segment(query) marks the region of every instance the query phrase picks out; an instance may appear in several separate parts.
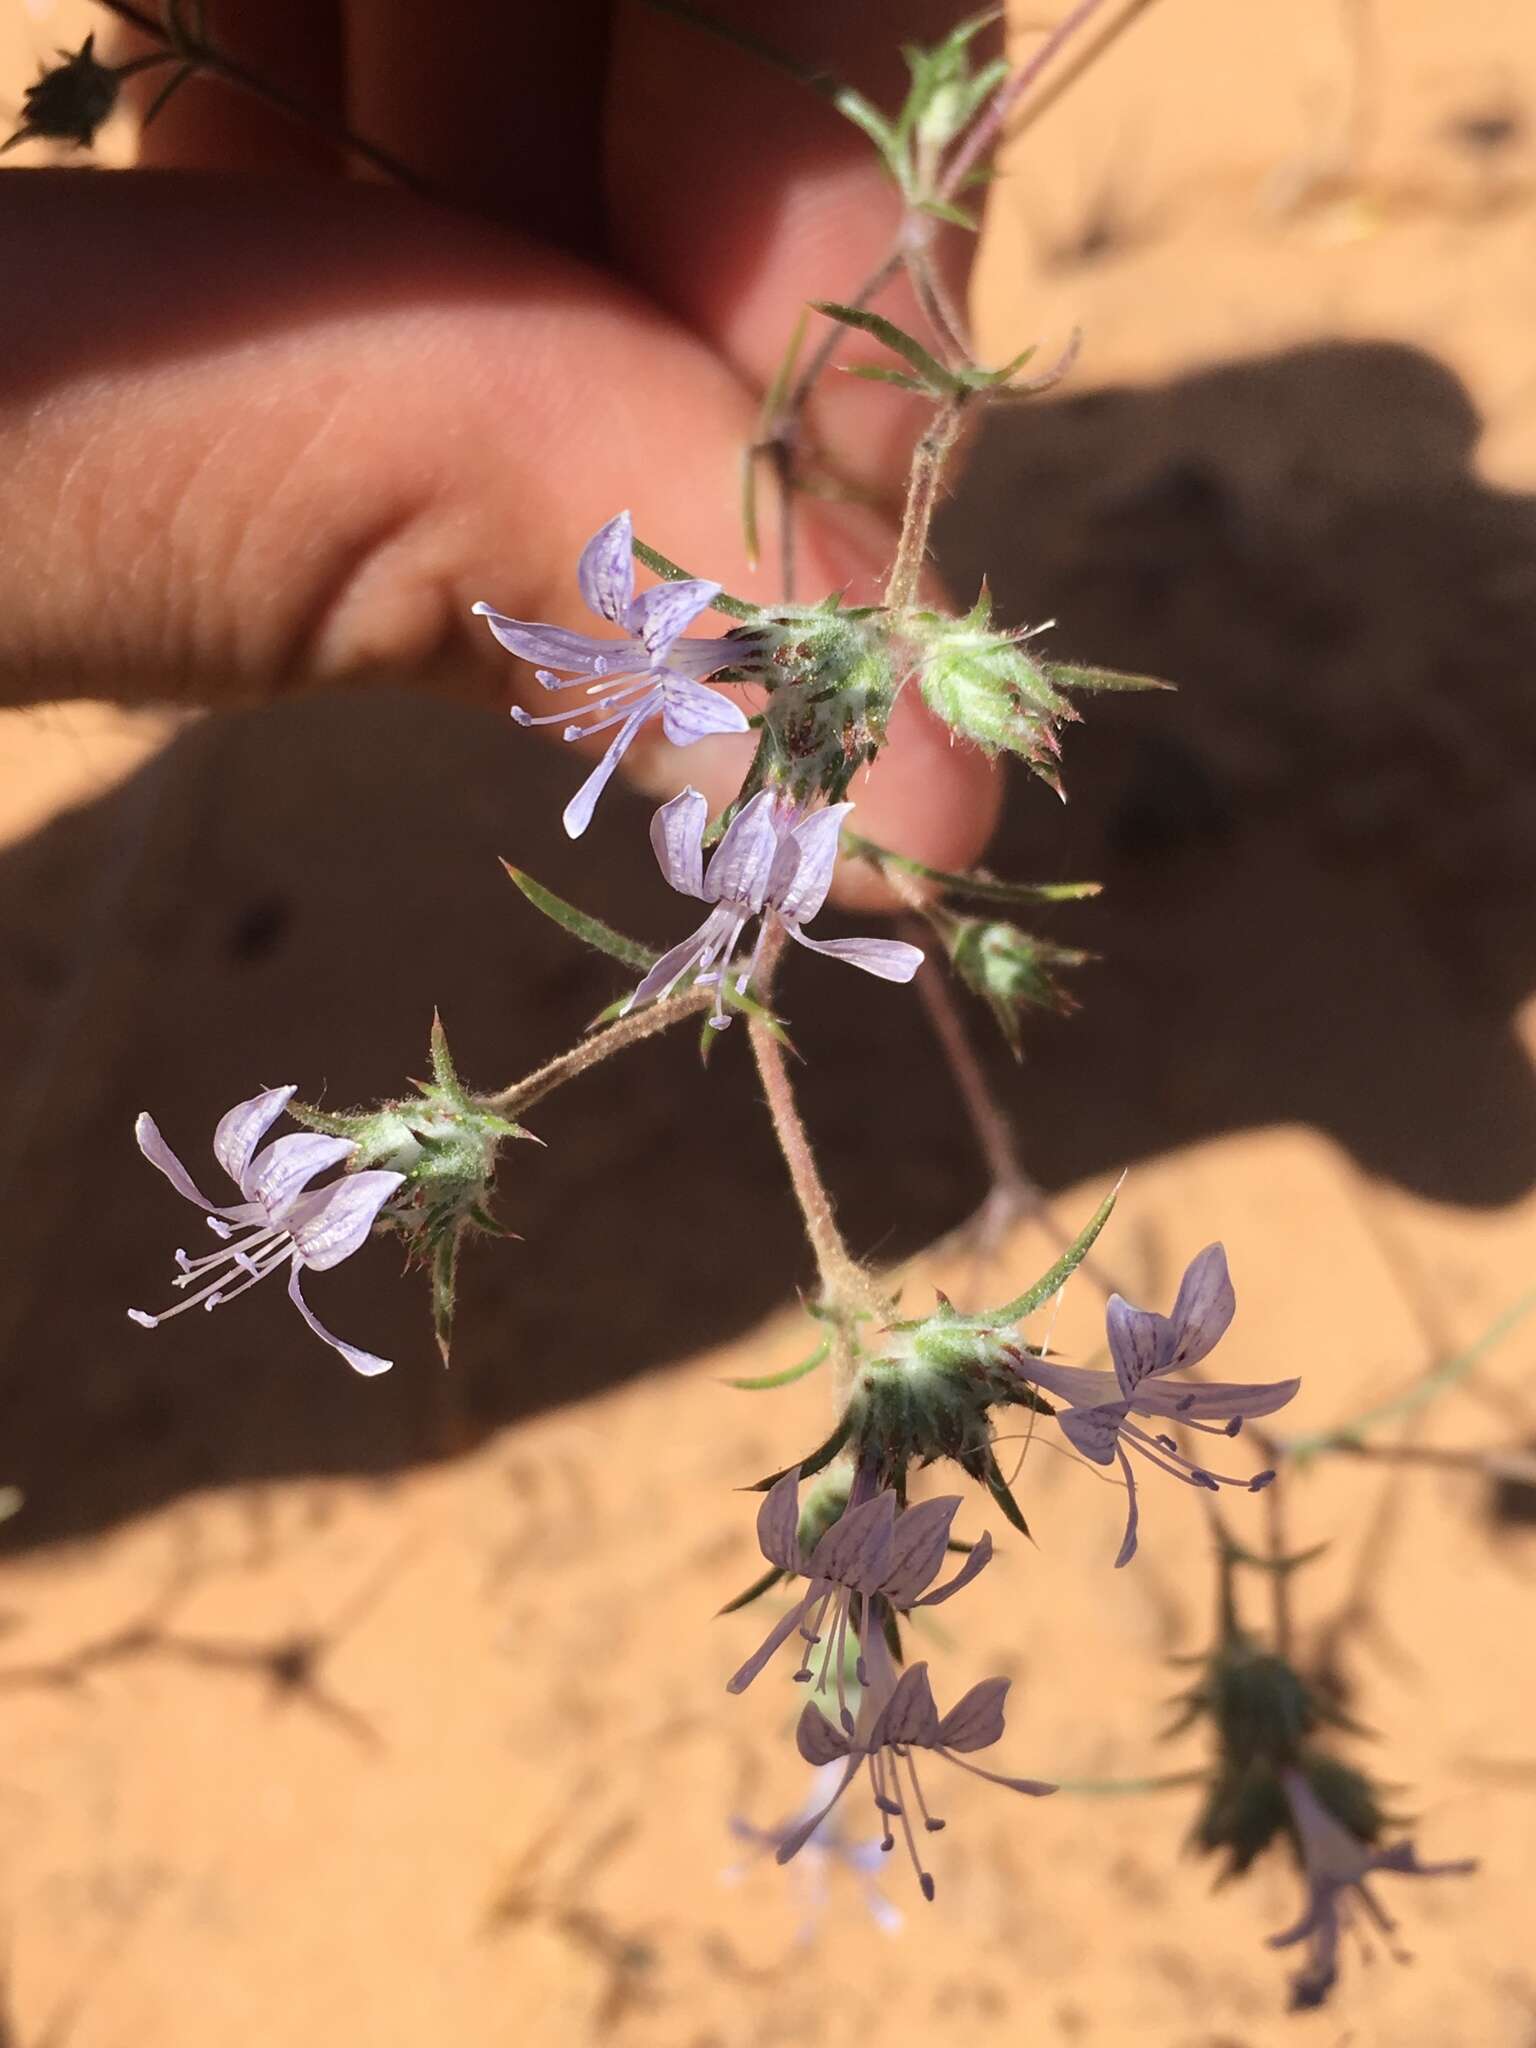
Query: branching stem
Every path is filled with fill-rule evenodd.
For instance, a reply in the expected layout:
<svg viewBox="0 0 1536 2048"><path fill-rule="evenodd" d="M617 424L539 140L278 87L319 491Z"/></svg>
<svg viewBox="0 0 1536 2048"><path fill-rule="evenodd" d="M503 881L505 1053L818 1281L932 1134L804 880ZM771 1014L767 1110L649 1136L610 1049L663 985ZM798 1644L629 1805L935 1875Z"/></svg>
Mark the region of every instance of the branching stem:
<svg viewBox="0 0 1536 2048"><path fill-rule="evenodd" d="M815 1259L822 1290L821 1305L834 1331L832 1387L834 1404L840 1413L845 1404L858 1354L856 1331L859 1320L882 1313L882 1303L870 1278L850 1252L836 1222L832 1198L822 1178L794 1093L783 1044L766 1021L755 1017L749 1022L749 1037L770 1114ZM777 928L766 943L758 976L760 995L766 1000L784 933Z"/></svg>
<svg viewBox="0 0 1536 2048"><path fill-rule="evenodd" d="M897 554L882 601L893 610L905 609L917 602L934 510L947 461L958 438L965 407L972 393L960 390L944 401L914 448Z"/></svg>
<svg viewBox="0 0 1536 2048"><path fill-rule="evenodd" d="M185 64L218 76L227 83L267 103L288 118L368 164L395 183L425 199L441 201L441 197L405 161L357 134L319 109L297 99L253 69L204 40L189 37L184 29L174 36L164 22L131 0L97 0L97 4L139 32L162 43L167 59L178 58ZM146 66L143 59L122 67L123 75Z"/></svg>
<svg viewBox="0 0 1536 2048"><path fill-rule="evenodd" d="M483 1106L513 1118L523 1113L539 1101L611 1055L652 1036L688 1016L698 1014L713 1002L714 989L693 987L624 1016L581 1041L528 1076L498 1092L479 1099Z"/></svg>

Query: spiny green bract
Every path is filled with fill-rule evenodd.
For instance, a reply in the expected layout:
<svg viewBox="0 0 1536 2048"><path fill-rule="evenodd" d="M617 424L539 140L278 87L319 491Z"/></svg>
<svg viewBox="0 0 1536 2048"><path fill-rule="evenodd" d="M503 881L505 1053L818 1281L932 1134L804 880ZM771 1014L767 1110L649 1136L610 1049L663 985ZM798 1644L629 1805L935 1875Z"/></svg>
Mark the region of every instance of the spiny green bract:
<svg viewBox="0 0 1536 2048"><path fill-rule="evenodd" d="M358 1147L348 1169L382 1168L402 1174L405 1182L379 1220L402 1233L411 1260L431 1268L434 1329L445 1363L448 1357L455 1301L458 1255L466 1232L506 1235L488 1208L500 1145L508 1139L534 1136L470 1095L457 1075L440 1019L434 1018L430 1052L432 1080L414 1082L418 1095L350 1113L333 1113L295 1104L290 1113L307 1126L349 1139Z"/></svg>
<svg viewBox="0 0 1536 2048"><path fill-rule="evenodd" d="M991 599L984 590L970 613L958 621L933 613L913 613L904 624L918 655L918 679L923 696L932 711L956 732L991 753L1011 751L1059 793L1057 726L1078 716L1055 686L1049 666L1027 654L1022 634L991 628Z"/></svg>
<svg viewBox="0 0 1536 2048"><path fill-rule="evenodd" d="M39 139L73 143L80 147L90 147L115 108L120 90L119 71L102 64L94 55L94 35L88 35L78 52L64 54L65 62L47 70L25 92L22 120L16 131L0 147L0 153L21 142Z"/></svg>
<svg viewBox="0 0 1536 2048"><path fill-rule="evenodd" d="M835 596L816 606L776 608L766 619L776 638L766 675L767 699L760 717L762 739L754 785L771 782L787 789L796 802L841 801L856 770L874 760L883 743L901 672L891 638L889 615L871 608L844 609Z"/></svg>
<svg viewBox="0 0 1536 2048"><path fill-rule="evenodd" d="M1056 970L1080 966L1093 956L1080 950L1062 947L1035 937L1008 920L957 916L941 927L953 966L964 983L988 1004L1014 1053L1021 1051L1021 1013L1032 1007L1067 1014L1077 1007L1076 999L1056 979Z"/></svg>

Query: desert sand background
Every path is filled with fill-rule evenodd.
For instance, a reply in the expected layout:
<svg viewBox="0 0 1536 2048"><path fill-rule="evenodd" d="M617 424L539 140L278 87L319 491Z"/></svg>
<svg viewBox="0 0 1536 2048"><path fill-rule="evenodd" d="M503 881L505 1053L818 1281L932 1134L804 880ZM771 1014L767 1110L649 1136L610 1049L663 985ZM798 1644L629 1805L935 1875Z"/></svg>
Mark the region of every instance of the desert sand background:
<svg viewBox="0 0 1536 2048"><path fill-rule="evenodd" d="M726 1816L772 1821L802 1796L784 1688L722 1696L762 1617L710 1618L755 1568L747 1483L818 1431L818 1386L754 1400L719 1383L798 1355L796 1224L739 1045L700 1078L687 1045L604 1071L536 1119L550 1149L508 1162L506 1212L527 1238L472 1261L453 1375L438 1369L421 1296L371 1265L326 1289L327 1319L395 1352L388 1380L363 1384L295 1332L279 1299L150 1341L127 1326L177 1226L129 1136L145 1103L186 1149L253 1074L366 1099L418 1068L435 1002L468 1075L488 1083L562 1045L614 986L509 897L498 854L646 930L660 885L581 862L555 826L568 768L496 717L400 698L186 722L78 705L9 715L0 734L3 1471L26 1489L0 1574L0 2039L22 2048L605 2041L636 2048L897 2042L1528 2048L1536 2039L1530 1900L1536 1865L1536 1490L1457 1469L1335 1459L1290 1485L1295 1540L1331 1545L1298 1589L1306 1649L1325 1658L1430 1856L1478 1855L1479 1876L1392 1889L1413 1965L1351 1955L1330 2009L1290 2020L1266 1935L1294 1917L1295 1879L1278 1856L1223 1893L1180 1850L1193 1795L1062 1797L1024 1808L950 1773L934 1906L889 1872L904 1931L882 1934L839 1875L813 1934L787 1874L742 1859ZM1536 17L1518 0L1162 0L1011 155L988 220L976 313L993 356L1082 323L1085 355L1061 396L990 426L943 522L940 556L962 594L986 567L1009 617L1062 619L1074 654L1176 677L1178 698L1108 702L1069 740L1070 808L1018 783L994 862L1002 872L1098 875L1107 894L1051 928L1098 953L1077 1019L1038 1023L1023 1068L993 1062L1053 1219L1070 1227L1132 1167L1102 1264L1133 1297L1165 1304L1188 1254L1222 1235L1240 1294L1230 1376L1306 1375L1294 1427L1343 1419L1475 1340L1536 1278L1536 695ZM1200 1740L1157 1743L1178 1655L1208 1641L1213 1587L1198 1499L1148 1483L1138 1564L1111 1573L1122 1503L1086 1469L1037 1446L1022 1481L1039 1547L1012 1540L969 1600L963 1669L1015 1678L1004 1767L1076 1781L1194 1768ZM913 1004L867 1009L806 981L807 1100L855 1245L899 1260L968 1214L986 1181ZM1419 1443L1507 1448L1536 1440L1536 1319L1429 1413ZM1040 1269L1054 1226L1031 1220L995 1256L920 1257L905 1285L979 1301ZM47 47L79 37L88 7L11 8L0 27L11 104ZM1068 1290L1057 1340L1091 1354L1103 1303L1087 1281ZM391 824L401 757L412 763L412 843Z"/></svg>

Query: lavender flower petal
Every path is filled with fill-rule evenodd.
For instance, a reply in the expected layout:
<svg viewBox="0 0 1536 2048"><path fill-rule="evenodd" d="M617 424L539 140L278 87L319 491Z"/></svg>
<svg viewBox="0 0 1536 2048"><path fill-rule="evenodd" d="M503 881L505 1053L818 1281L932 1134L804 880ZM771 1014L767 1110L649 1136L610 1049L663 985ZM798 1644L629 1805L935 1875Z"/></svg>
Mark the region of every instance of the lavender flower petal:
<svg viewBox="0 0 1536 2048"><path fill-rule="evenodd" d="M1231 1324L1235 1313L1235 1297L1224 1248L1218 1241L1198 1253L1185 1271L1171 1317L1177 1344L1166 1370L1176 1370L1199 1363L1214 1348Z"/></svg>
<svg viewBox="0 0 1536 2048"><path fill-rule="evenodd" d="M763 789L743 806L727 828L711 858L705 875L704 894L710 901L731 903L739 910L756 914L762 907L778 841L773 815L774 793Z"/></svg>
<svg viewBox="0 0 1536 2048"><path fill-rule="evenodd" d="M1121 1399L1121 1388L1115 1373L1089 1368L1072 1366L1026 1354L1018 1360L1015 1368L1021 1378L1078 1408L1096 1407Z"/></svg>
<svg viewBox="0 0 1536 2048"><path fill-rule="evenodd" d="M333 1185L300 1197L289 1213L287 1225L302 1264L315 1270L328 1270L352 1255L366 1241L380 1209L406 1178L402 1173L372 1169L347 1176Z"/></svg>
<svg viewBox="0 0 1536 2048"><path fill-rule="evenodd" d="M806 1702L795 1731L797 1747L803 1759L817 1767L848 1759L853 1746L851 1738L841 1729L835 1726L813 1702ZM824 1817L845 1787L846 1779L830 1802L821 1808L817 1816L817 1824Z"/></svg>
<svg viewBox="0 0 1536 2048"><path fill-rule="evenodd" d="M661 708L662 692L657 690L645 694L620 728L602 758L566 806L562 819L567 835L573 840L579 838L587 828L599 797L644 723Z"/></svg>
<svg viewBox="0 0 1536 2048"><path fill-rule="evenodd" d="M213 1147L215 1156L228 1175L249 1198L253 1191L246 1186L246 1172L256 1148L264 1134L285 1108L296 1091L295 1085L265 1091L235 1106L220 1119L214 1134Z"/></svg>
<svg viewBox="0 0 1536 2048"><path fill-rule="evenodd" d="M1075 1448L1092 1461L1106 1466L1113 1462L1118 1444L1120 1429L1128 1411L1128 1404L1119 1400L1089 1409L1070 1407L1060 1411L1057 1417L1058 1424Z"/></svg>
<svg viewBox="0 0 1536 2048"><path fill-rule="evenodd" d="M653 814L650 830L651 844L664 878L675 891L703 899L703 885L702 840L708 820L708 804L703 794L689 786Z"/></svg>
<svg viewBox="0 0 1536 2048"><path fill-rule="evenodd" d="M1115 1561L1115 1568L1122 1568L1130 1562L1137 1550L1139 1521L1139 1506L1134 1471L1123 1448L1117 1445L1117 1454L1125 1480L1127 1495L1127 1521L1120 1550Z"/></svg>
<svg viewBox="0 0 1536 2048"><path fill-rule="evenodd" d="M474 614L485 618L495 638L508 651L541 669L566 670L596 678L612 676L615 680L648 666L643 648L632 638L616 641L611 638L578 633L549 624L514 619L498 612L482 601L471 607ZM546 688L561 689L569 686L566 678L540 676Z"/></svg>
<svg viewBox="0 0 1536 2048"><path fill-rule="evenodd" d="M1115 1371L1123 1395L1128 1399L1143 1379L1166 1368L1174 1348L1174 1333L1167 1319L1156 1313L1134 1307L1118 1294L1112 1294L1106 1308L1106 1328Z"/></svg>
<svg viewBox="0 0 1536 2048"><path fill-rule="evenodd" d="M850 1508L823 1534L813 1550L806 1569L810 1577L873 1593L883 1584L890 1559L896 1510L894 1493L888 1489L870 1500Z"/></svg>
<svg viewBox="0 0 1536 2048"><path fill-rule="evenodd" d="M578 583L585 602L592 611L620 626L629 625L634 588L633 541L632 519L627 509L605 524L584 547L578 566Z"/></svg>
<svg viewBox="0 0 1536 2048"><path fill-rule="evenodd" d="M968 1752L988 1747L1000 1740L1004 1732L1004 1701L1010 1688L1010 1680L995 1676L973 1686L939 1722L938 1743L940 1747Z"/></svg>
<svg viewBox="0 0 1536 2048"><path fill-rule="evenodd" d="M978 1539L954 1576L944 1584L925 1593L911 1604L915 1606L929 1606L942 1603L967 1586L989 1563L993 1554L993 1546L990 1534L984 1531Z"/></svg>
<svg viewBox="0 0 1536 2048"><path fill-rule="evenodd" d="M909 1667L903 1672L871 1730L868 1745L871 1750L893 1744L935 1747L938 1739L939 1718L927 1672L926 1661Z"/></svg>
<svg viewBox="0 0 1536 2048"><path fill-rule="evenodd" d="M917 1504L900 1515L895 1524L887 1567L882 1575L881 1590L894 1608L908 1610L934 1578L943 1563L950 1527L961 1503L957 1495Z"/></svg>
<svg viewBox="0 0 1536 2048"><path fill-rule="evenodd" d="M805 1617L807 1600L803 1598L783 1615L770 1631L758 1648L738 1669L727 1682L726 1690L734 1695L743 1692L763 1670L780 1648L794 1633Z"/></svg>
<svg viewBox="0 0 1536 2048"><path fill-rule="evenodd" d="M786 838L792 841L799 857L786 888L774 887L770 892L782 918L809 922L823 906L834 874L843 819L854 806L843 802L814 811L793 828Z"/></svg>
<svg viewBox="0 0 1536 2048"><path fill-rule="evenodd" d="M375 1376L391 1369L392 1362L346 1342L323 1326L304 1300L300 1285L301 1267L297 1261L292 1266L288 1287L289 1296L310 1328L321 1340L341 1354L355 1371L364 1376Z"/></svg>
<svg viewBox="0 0 1536 2048"><path fill-rule="evenodd" d="M621 1014L626 1014L637 1005L667 994L688 969L697 964L709 949L721 927L722 918L728 918L726 913L715 909L694 933L661 956L649 970L625 1004Z"/></svg>
<svg viewBox="0 0 1536 2048"><path fill-rule="evenodd" d="M281 1137L258 1154L248 1167L242 1183L244 1192L259 1205L274 1224L280 1224L295 1201L317 1175L352 1155L358 1147L349 1140L306 1131Z"/></svg>
<svg viewBox="0 0 1536 2048"><path fill-rule="evenodd" d="M822 941L809 938L796 923L786 920L786 928L793 939L808 949L845 962L887 981L904 983L912 981L925 956L921 949L904 942L860 937Z"/></svg>
<svg viewBox="0 0 1536 2048"><path fill-rule="evenodd" d="M783 1476L766 1495L757 1517L757 1534L763 1556L783 1570L798 1573L805 1569L798 1537L799 1519L799 1472L796 1468Z"/></svg>
<svg viewBox="0 0 1536 2048"><path fill-rule="evenodd" d="M661 695L662 724L667 739L676 746L690 745L702 739L728 733L741 733L749 730L749 721L740 707L718 692L697 683L669 679L663 685Z"/></svg>
<svg viewBox="0 0 1536 2048"><path fill-rule="evenodd" d="M811 1838L826 1819L858 1774L863 1762L862 1754L858 1753L849 1758L844 1774L831 1798L784 1837L776 1851L774 1860L781 1865L790 1861ZM816 1707L807 1706L797 1730L797 1741L802 1757L811 1762L822 1761L820 1754L807 1746L808 1739L813 1743L817 1738L807 1736L806 1715L814 1714L828 1726Z"/></svg>
<svg viewBox="0 0 1536 2048"><path fill-rule="evenodd" d="M1129 1404L1130 1412L1177 1421L1260 1417L1272 1413L1287 1404L1300 1389L1299 1377L1272 1383L1184 1383L1160 1378L1143 1382Z"/></svg>
<svg viewBox="0 0 1536 2048"><path fill-rule="evenodd" d="M654 664L663 665L672 644L701 613L709 609L723 588L719 583L699 578L659 583L646 591L631 605L627 621L629 628L641 638Z"/></svg>
<svg viewBox="0 0 1536 2048"><path fill-rule="evenodd" d="M143 1155L160 1170L182 1196L209 1213L217 1213L217 1206L202 1194L177 1156L163 1138L153 1118L145 1111L137 1117L135 1124L135 1138Z"/></svg>

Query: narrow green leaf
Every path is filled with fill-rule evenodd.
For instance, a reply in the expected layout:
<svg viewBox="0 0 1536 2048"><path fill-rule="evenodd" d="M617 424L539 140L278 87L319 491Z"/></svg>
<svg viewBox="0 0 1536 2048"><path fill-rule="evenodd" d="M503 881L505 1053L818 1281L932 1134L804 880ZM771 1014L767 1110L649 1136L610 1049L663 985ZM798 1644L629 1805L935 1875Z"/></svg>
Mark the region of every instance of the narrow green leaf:
<svg viewBox="0 0 1536 2048"><path fill-rule="evenodd" d="M1012 1301L989 1315L987 1320L994 1322L1021 1322L1058 1292L1085 1258L1113 1210L1124 1179L1123 1174L1079 1235L1044 1276Z"/></svg>
<svg viewBox="0 0 1536 2048"><path fill-rule="evenodd" d="M693 580L690 572L636 537L632 543L632 551L636 559L665 581L680 581ZM722 591L712 601L711 608L725 615L744 620L757 619L760 607Z"/></svg>
<svg viewBox="0 0 1536 2048"><path fill-rule="evenodd" d="M886 383L923 394L938 397L944 394L933 391L925 381L909 373L895 370L882 365L844 364L835 366L843 373L867 380Z"/></svg>
<svg viewBox="0 0 1536 2048"><path fill-rule="evenodd" d="M822 1343L808 1358L792 1366L773 1373L759 1376L726 1379L723 1383L738 1390L751 1391L769 1390L785 1386L807 1376L824 1362L831 1352L830 1339Z"/></svg>
<svg viewBox="0 0 1536 2048"><path fill-rule="evenodd" d="M995 369L979 368L961 373L967 383L978 390L993 389L1006 384L1037 352L1039 344L1031 344L1007 363Z"/></svg>
<svg viewBox="0 0 1536 2048"><path fill-rule="evenodd" d="M1051 681L1059 687L1109 691L1174 690L1176 685L1161 679L1089 665L1050 662L1042 665Z"/></svg>
<svg viewBox="0 0 1536 2048"><path fill-rule="evenodd" d="M579 910L538 883L524 871L503 859L502 865L517 888L536 909L586 944L639 972L646 972L659 956L638 943L627 938L600 920Z"/></svg>
<svg viewBox="0 0 1536 2048"><path fill-rule="evenodd" d="M772 1567L741 1593L717 1610L717 1618L737 1612L753 1602L769 1591L787 1575L779 1567Z"/></svg>
<svg viewBox="0 0 1536 2048"><path fill-rule="evenodd" d="M899 151L894 130L883 114L858 91L850 87L844 87L833 96L833 104L839 113L860 128L873 143L889 166Z"/></svg>
<svg viewBox="0 0 1536 2048"><path fill-rule="evenodd" d="M1033 1540L1026 1520L990 1449L986 1453L981 1475L984 1484L1010 1524L1028 1539Z"/></svg>
<svg viewBox="0 0 1536 2048"><path fill-rule="evenodd" d="M1060 902L1081 900L1100 894L1102 885L1096 882L1041 884L1005 881L982 871L946 871L892 852L844 827L843 850L880 867L891 867L937 884L943 891L969 899L1005 903L1030 902Z"/></svg>
<svg viewBox="0 0 1536 2048"><path fill-rule="evenodd" d="M957 382L954 376L913 337L884 317L871 312L832 301L814 301L814 310L844 325L869 334L909 363L936 391L947 394L955 391Z"/></svg>
<svg viewBox="0 0 1536 2048"><path fill-rule="evenodd" d="M740 511L744 548L749 566L755 571L760 563L760 541L757 514L757 470L760 451L754 443L742 447L740 461Z"/></svg>
<svg viewBox="0 0 1536 2048"><path fill-rule="evenodd" d="M980 232L980 219L973 213L952 202L933 197L918 202L916 210L944 222L973 233Z"/></svg>
<svg viewBox="0 0 1536 2048"><path fill-rule="evenodd" d="M798 1469L802 1478L814 1476L833 1460L842 1449L851 1430L853 1418L851 1412L846 1412L828 1438L804 1459L767 1477L748 1490L767 1492L791 1471Z"/></svg>

